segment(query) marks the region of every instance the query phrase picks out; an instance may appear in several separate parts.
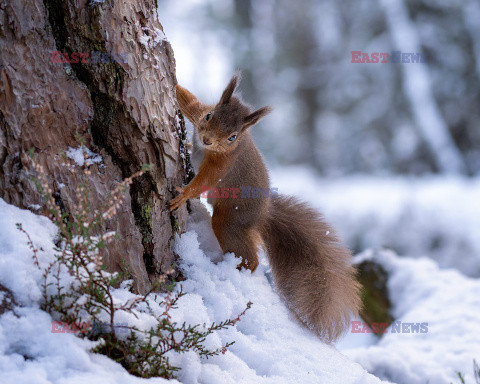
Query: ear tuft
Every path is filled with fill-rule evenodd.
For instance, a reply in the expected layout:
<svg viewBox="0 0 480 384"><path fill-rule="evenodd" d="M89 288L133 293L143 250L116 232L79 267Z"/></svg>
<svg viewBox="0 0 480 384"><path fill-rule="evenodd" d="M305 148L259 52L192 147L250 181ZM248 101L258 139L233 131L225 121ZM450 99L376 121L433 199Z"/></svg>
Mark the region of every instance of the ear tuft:
<svg viewBox="0 0 480 384"><path fill-rule="evenodd" d="M176 87L176 92L178 105L182 113L194 124L201 118L202 112L205 106L190 92L188 90L177 84Z"/></svg>
<svg viewBox="0 0 480 384"><path fill-rule="evenodd" d="M272 111L272 107L266 106L261 108L246 116L243 123L242 129L245 129L251 126L256 124L264 117Z"/></svg>
<svg viewBox="0 0 480 384"><path fill-rule="evenodd" d="M237 72L231 79L229 83L223 92L219 103L222 104L227 104L230 100L241 79L241 73Z"/></svg>
<svg viewBox="0 0 480 384"><path fill-rule="evenodd" d="M198 101L196 97L190 92L189 91L178 84L176 86L176 93L178 102L180 106L185 106L197 101Z"/></svg>

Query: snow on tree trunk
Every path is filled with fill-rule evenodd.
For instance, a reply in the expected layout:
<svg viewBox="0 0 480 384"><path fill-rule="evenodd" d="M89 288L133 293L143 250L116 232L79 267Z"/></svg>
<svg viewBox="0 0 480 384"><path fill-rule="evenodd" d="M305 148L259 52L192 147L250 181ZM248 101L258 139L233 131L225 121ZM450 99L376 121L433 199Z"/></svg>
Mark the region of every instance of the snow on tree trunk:
<svg viewBox="0 0 480 384"><path fill-rule="evenodd" d="M466 167L463 158L454 141L437 105L431 87L430 77L424 64L400 63L403 79L403 87L412 110L416 126L436 163L439 171L449 173L466 173ZM407 10L403 0L381 0L386 17L388 27L395 46L399 51L417 53L421 52L419 40L415 27L409 18Z"/></svg>
<svg viewBox="0 0 480 384"><path fill-rule="evenodd" d="M47 0L0 0L0 196L9 203L25 208L37 208L37 213L45 213L43 202L32 181L32 170L26 153L33 147L36 159L46 170L56 202L68 212L75 210L77 186L84 181L93 189L91 200L93 208L98 207L120 180L139 170L144 163L154 164L152 170L134 181L117 216L105 223L105 230L116 230L121 238L111 245L105 257L111 271L127 268L133 273L138 291L146 292L156 275L171 268L175 257L170 243L177 231L184 227L185 209L173 217L166 208L174 187L185 179L186 157L179 137L185 134L177 118L175 91L175 64L172 50L162 30L154 1L143 0L107 1L69 0L65 1ZM102 156L90 166L91 173L85 181L81 172L70 172L63 163L61 154L79 146L77 135L84 137L86 148ZM89 53L88 63L54 63L54 51L65 53ZM94 63L97 52L104 52L103 63Z"/></svg>

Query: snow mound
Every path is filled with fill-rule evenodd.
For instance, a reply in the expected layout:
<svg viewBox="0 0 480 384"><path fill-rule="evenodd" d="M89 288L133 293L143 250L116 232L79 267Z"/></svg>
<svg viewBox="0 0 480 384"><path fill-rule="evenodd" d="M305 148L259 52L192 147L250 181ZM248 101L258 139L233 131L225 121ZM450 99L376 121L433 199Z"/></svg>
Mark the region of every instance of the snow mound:
<svg viewBox="0 0 480 384"><path fill-rule="evenodd" d="M334 347L324 344L294 322L274 291L269 280L268 265L264 262L254 274L236 269L239 260L228 254L219 264L214 264L210 258L220 258L219 249L208 222L210 215L201 207L192 217L188 232L178 239L176 248L181 257L181 267L187 279L182 284L186 295L179 300L178 308L170 312L174 321L191 323L208 323L236 316L244 310L248 301L254 302L251 308L236 326L209 336L206 341L208 348L216 348L227 342L236 341L226 353L209 359L201 358L194 352L170 356L171 363L182 368L178 374L180 382L189 383L342 383L381 383L379 379L368 373L359 365L337 351ZM39 249L38 258L43 266L53 259L53 239L57 229L48 219L7 204L0 198L0 283L13 292L18 307L0 316L0 375L2 384L40 383L118 383L133 384L147 381L129 375L121 366L104 356L90 353L93 342L80 339L69 333L52 333L52 317L39 309L42 274L34 265L24 234L16 229L16 223L21 223ZM127 300L132 294L125 289L115 289L115 298ZM148 382L161 384L167 380L152 377ZM152 319L143 318L144 325Z"/></svg>
<svg viewBox="0 0 480 384"><path fill-rule="evenodd" d="M473 360L480 361L480 335L478 328L480 313L480 281L466 277L454 270L441 270L433 261L426 258L417 259L401 258L390 251L373 252L367 251L358 256L359 261L370 259L382 264L389 275L388 286L395 320L404 323L428 323L428 333L393 333L390 327L377 344L373 346L356 348L344 351L349 356L380 378L400 384L423 384L427 383L444 384L459 383L457 372L461 372L467 383L474 383L473 372Z"/></svg>
<svg viewBox="0 0 480 384"><path fill-rule="evenodd" d="M180 381L187 383L309 383L378 383L382 381L369 374L359 365L353 363L333 347L323 343L312 334L296 323L272 287L268 266L264 257L256 271L252 274L248 271L235 269L240 261L231 254L227 254L222 262L214 264L202 249L208 248L211 255L215 255L214 249L219 247L209 223L210 218L204 207L199 202L193 202L195 213L191 217L187 232L177 240L176 249L181 259L181 267L187 280L182 283L185 291L189 293L186 304L180 302L179 309L189 316L189 321L198 322L221 321L228 317L234 317L244 309L248 300L254 303L236 327L217 332L221 343L236 341L226 354L203 360L194 354L182 356L182 371L179 376Z"/></svg>
<svg viewBox="0 0 480 384"><path fill-rule="evenodd" d="M25 235L16 228L16 223L20 223L29 234L35 246L39 249L38 256L41 265L45 265L53 259L53 239L56 233L56 227L46 218L7 204L0 198L0 283L12 292L18 307L0 316L0 383L5 384L34 384L67 383L112 384L123 383L127 384L144 383L144 380L129 375L122 367L105 356L87 352L94 346L92 342L78 338L70 333L52 333L52 319L49 314L39 309L39 302L41 298L41 289L42 273L33 263L32 252L28 247ZM163 383L169 381L160 378L151 380L152 383Z"/></svg>
<svg viewBox="0 0 480 384"><path fill-rule="evenodd" d="M171 363L181 367L178 377L182 383L308 383L382 383L379 378L400 384L457 383L456 371L462 372L467 382L473 382L472 360L480 360L480 335L477 331L480 314L480 281L466 277L454 270L440 270L433 260L401 258L389 251L368 251L358 256L358 260L372 259L384 266L389 275L388 285L395 319L404 323L428 323L428 333L392 333L390 327L379 342L372 336L353 348L352 339L366 336L350 333L344 341L342 354L333 346L326 345L294 321L273 288L268 264L263 254L261 264L255 273L236 270L239 260L228 254L223 257L210 225L210 216L201 203L194 201L187 232L176 240L176 250L180 257L180 266L186 279L182 284L186 295L180 298L177 309L171 312L174 321L193 324L217 322L239 315L250 301L254 303L239 323L206 338L207 348L217 348L228 342L235 341L225 354L206 359L192 352L181 355L170 354ZM0 198L0 283L13 293L17 307L0 315L0 376L2 384L42 383L140 383L146 380L131 376L119 365L106 357L88 352L94 343L67 333L52 333L52 318L40 309L42 273L35 266L25 236L15 228L20 222L37 247L40 264L45 265L53 258L53 239L56 233L56 227L46 218L7 204ZM128 300L133 296L125 287L113 291L117 300ZM152 320L145 315L137 321L136 326L148 326ZM148 382L161 383L167 380L152 378ZM120 321L135 321L127 316Z"/></svg>

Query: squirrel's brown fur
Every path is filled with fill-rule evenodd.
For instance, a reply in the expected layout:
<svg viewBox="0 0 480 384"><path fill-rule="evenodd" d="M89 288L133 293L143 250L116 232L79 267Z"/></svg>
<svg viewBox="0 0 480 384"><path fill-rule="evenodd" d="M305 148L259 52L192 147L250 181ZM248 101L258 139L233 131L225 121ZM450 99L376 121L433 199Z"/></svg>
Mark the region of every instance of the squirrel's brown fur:
<svg viewBox="0 0 480 384"><path fill-rule="evenodd" d="M360 306L359 285L355 278L355 271L350 262L351 252L339 241L334 232L323 220L319 213L291 197L270 195L262 198L208 198L213 205L212 226L223 252L232 252L243 260L240 266L254 271L258 265L257 249L259 245L264 245L268 254L276 286L287 304L299 320L324 340L333 341L345 331L351 316L358 313ZM171 210L181 207L188 199L198 197L205 186L220 188L238 188L245 187L260 188L265 192L269 187L268 173L263 161L251 138L248 129L271 111L269 107L264 107L252 112L234 93L239 81L237 74L231 80L222 95L219 103L214 106L201 103L196 97L184 88L177 84L177 97L180 109L196 128L197 140L203 148L204 156L196 176L181 192L171 203Z"/></svg>

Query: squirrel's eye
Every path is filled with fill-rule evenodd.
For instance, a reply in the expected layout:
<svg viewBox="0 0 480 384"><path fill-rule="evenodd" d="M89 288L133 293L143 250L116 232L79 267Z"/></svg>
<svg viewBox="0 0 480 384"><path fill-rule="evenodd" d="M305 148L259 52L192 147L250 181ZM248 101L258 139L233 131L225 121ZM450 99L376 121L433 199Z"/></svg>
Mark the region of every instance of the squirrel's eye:
<svg viewBox="0 0 480 384"><path fill-rule="evenodd" d="M208 113L205 118L207 122L208 120L209 122L210 116L211 118L211 113Z"/></svg>
<svg viewBox="0 0 480 384"><path fill-rule="evenodd" d="M227 139L229 140L227 141L232 142L236 139L237 135L235 134L231 136Z"/></svg>

